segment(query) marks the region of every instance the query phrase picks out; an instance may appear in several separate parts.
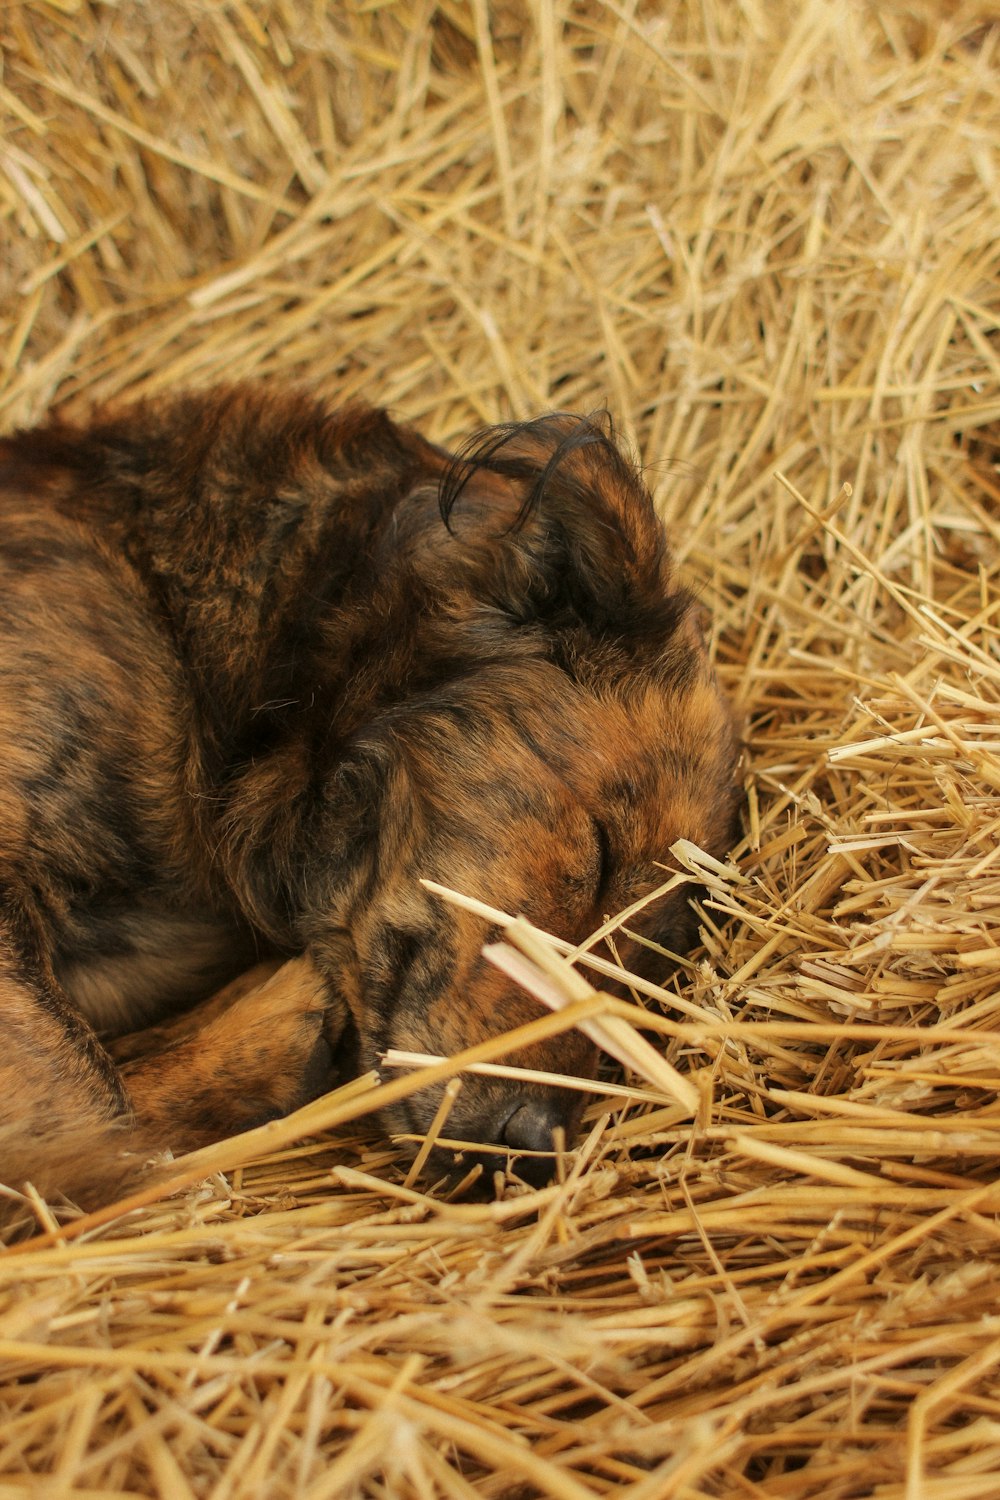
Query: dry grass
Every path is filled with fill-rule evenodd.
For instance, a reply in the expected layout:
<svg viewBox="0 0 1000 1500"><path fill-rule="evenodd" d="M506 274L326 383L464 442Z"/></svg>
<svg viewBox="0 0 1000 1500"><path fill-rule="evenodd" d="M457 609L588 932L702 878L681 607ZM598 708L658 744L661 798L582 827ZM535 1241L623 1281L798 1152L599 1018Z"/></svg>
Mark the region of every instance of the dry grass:
<svg viewBox="0 0 1000 1500"><path fill-rule="evenodd" d="M2 8L0 423L32 421L56 398L74 403L238 375L304 379L333 397L371 396L446 440L503 415L608 402L641 452L685 566L713 608L719 668L746 716L748 837L737 857L743 880L714 876L703 939L661 1029L670 1070L600 1100L551 1188L465 1204L406 1186L392 1147L363 1132L373 1081L177 1168L175 1196L60 1231L39 1201L39 1236L0 1262L1 1497L482 1497L958 1500L1000 1496L1000 1189L994 1172L1000 1131L1000 475L1000 203L997 11L981 4L731 0L346 3L13 0ZM622 1038L634 1011L584 997L575 1009Z"/></svg>

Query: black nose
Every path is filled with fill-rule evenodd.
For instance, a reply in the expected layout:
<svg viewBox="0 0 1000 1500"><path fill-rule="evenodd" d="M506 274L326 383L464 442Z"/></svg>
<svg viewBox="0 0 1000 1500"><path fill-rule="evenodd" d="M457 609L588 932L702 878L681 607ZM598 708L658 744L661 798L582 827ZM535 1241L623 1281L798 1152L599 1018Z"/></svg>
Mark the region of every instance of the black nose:
<svg viewBox="0 0 1000 1500"><path fill-rule="evenodd" d="M550 1152L555 1149L554 1132L559 1126L566 1132L567 1123L564 1110L554 1101L541 1099L521 1103L508 1118L503 1128L502 1143L516 1150Z"/></svg>

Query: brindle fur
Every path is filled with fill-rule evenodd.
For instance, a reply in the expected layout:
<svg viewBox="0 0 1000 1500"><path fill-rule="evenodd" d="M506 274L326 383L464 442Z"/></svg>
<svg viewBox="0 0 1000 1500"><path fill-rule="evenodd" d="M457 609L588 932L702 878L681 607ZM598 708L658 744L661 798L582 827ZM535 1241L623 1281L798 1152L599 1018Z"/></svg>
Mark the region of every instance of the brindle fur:
<svg viewBox="0 0 1000 1500"><path fill-rule="evenodd" d="M688 595L678 587L649 496L603 422L558 415L491 430L456 459L375 409L330 410L303 396L240 387L125 408L79 427L59 422L0 441L0 1111L0 1180L41 1170L54 1131L185 1148L295 1107L330 1082L332 1046L355 1067L371 1066L386 1046L448 1053L535 1016L538 1007L481 958L486 924L427 895L420 876L447 882L574 940L661 882L669 845L683 835L719 855L731 841L735 805L734 738ZM470 1078L449 1120L448 1135L524 1148L549 1145L554 1124L572 1125L575 1106L557 1092ZM689 906L677 893L653 904L636 925L672 951L691 939ZM596 1062L591 1045L573 1033L516 1060L590 1075ZM270 982L206 997L259 956L306 955ZM424 1090L383 1121L388 1131L421 1132L437 1100Z"/></svg>

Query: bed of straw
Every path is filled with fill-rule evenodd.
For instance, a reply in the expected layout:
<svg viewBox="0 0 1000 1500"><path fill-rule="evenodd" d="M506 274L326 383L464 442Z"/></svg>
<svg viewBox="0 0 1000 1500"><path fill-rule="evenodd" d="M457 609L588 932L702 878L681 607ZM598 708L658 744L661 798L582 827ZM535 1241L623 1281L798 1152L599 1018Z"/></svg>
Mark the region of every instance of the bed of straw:
<svg viewBox="0 0 1000 1500"><path fill-rule="evenodd" d="M685 876L707 878L700 947L678 974L623 1001L601 996L601 971L561 959L557 944L513 926L501 957L557 1004L546 1025L591 1024L619 1063L547 1189L499 1183L495 1200L460 1200L414 1176L367 1118L380 1099L475 1060L383 1069L286 1120L170 1165L163 1188L88 1218L24 1189L33 1229L0 1258L0 1496L462 1500L467 1497L981 1500L1000 1495L1000 995L1000 191L997 12L984 3L794 0L272 1L11 0L0 19L0 426L34 422L47 408L244 377L305 382L330 398L369 397L446 442L503 417L608 405L640 459L684 570L711 609L713 653L744 725L745 838L730 864L707 867L693 848L675 851Z"/></svg>

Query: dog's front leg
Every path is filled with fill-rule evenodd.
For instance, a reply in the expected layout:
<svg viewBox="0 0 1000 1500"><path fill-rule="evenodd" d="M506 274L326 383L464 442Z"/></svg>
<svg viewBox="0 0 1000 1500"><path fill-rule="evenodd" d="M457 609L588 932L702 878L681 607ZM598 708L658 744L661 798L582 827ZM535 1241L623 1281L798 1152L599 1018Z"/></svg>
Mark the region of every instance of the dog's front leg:
<svg viewBox="0 0 1000 1500"><path fill-rule="evenodd" d="M0 1189L0 1227L17 1216L17 1193L29 1180L46 1195L61 1192L90 1208L130 1190L141 1180L144 1163L163 1150L184 1151L291 1111L332 1085L331 1053L347 1012L333 1001L308 959L258 967L209 1000L165 1023L111 1042L107 1051L63 998L43 966L7 931L0 931L0 1181L14 1196L5 1208Z"/></svg>
<svg viewBox="0 0 1000 1500"><path fill-rule="evenodd" d="M112 1042L110 1050L117 1061L137 1120L147 1140L160 1134L164 1146L181 1150L240 1131L294 1110L333 1084L332 1048L345 1018L331 1001L326 986L307 958L298 958L277 967L265 964L238 979L210 1000L165 1023Z"/></svg>

